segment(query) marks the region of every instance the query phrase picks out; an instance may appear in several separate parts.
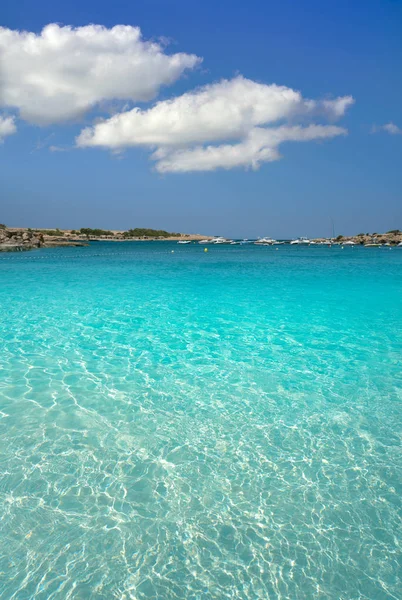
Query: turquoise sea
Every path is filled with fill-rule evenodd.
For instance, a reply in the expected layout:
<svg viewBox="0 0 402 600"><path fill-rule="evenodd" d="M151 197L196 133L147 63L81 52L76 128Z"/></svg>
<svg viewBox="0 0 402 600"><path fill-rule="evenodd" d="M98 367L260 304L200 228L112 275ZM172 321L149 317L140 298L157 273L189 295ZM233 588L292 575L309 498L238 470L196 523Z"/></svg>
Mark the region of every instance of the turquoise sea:
<svg viewBox="0 0 402 600"><path fill-rule="evenodd" d="M212 246L206 254L202 246L156 243L94 243L88 248L46 249L0 256L0 598L6 600L169 600L250 599L317 600L388 600L401 598L402 430L402 248L384 248Z"/></svg>

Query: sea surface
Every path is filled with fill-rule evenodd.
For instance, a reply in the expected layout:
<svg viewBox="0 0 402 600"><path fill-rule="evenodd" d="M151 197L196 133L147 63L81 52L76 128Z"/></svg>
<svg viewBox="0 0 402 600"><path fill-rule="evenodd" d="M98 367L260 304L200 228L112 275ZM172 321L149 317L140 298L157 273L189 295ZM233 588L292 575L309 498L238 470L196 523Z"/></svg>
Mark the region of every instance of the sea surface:
<svg viewBox="0 0 402 600"><path fill-rule="evenodd" d="M388 600L401 598L402 434L402 248L210 246L208 253L198 244L183 246L168 242L134 243L94 243L86 248L61 248L0 255L0 598L6 600L204 600L215 599L274 600Z"/></svg>

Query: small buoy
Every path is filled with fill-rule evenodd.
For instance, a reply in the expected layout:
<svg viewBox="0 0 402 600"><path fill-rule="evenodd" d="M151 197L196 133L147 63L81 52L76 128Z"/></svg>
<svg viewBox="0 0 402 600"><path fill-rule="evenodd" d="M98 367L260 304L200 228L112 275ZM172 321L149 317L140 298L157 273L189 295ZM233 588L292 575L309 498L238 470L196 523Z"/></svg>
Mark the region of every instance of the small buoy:
<svg viewBox="0 0 402 600"><path fill-rule="evenodd" d="M278 251L278 248L276 248L276 251Z"/></svg>
<svg viewBox="0 0 402 600"><path fill-rule="evenodd" d="M174 250L172 250L171 253L174 253Z"/></svg>
<svg viewBox="0 0 402 600"><path fill-rule="evenodd" d="M204 252L208 252L208 248L204 248Z"/></svg>

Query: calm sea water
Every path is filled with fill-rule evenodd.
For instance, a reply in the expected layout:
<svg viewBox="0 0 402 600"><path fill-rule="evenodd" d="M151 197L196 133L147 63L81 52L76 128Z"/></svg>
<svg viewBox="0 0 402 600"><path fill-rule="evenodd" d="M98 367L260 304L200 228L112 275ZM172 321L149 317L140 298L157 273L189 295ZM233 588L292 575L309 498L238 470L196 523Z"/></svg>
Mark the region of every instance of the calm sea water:
<svg viewBox="0 0 402 600"><path fill-rule="evenodd" d="M6 600L123 599L197 600L220 599L386 600L401 598L402 249L212 246L206 254L200 245L184 246L162 243L99 243L87 248L69 248L0 255L0 597Z"/></svg>

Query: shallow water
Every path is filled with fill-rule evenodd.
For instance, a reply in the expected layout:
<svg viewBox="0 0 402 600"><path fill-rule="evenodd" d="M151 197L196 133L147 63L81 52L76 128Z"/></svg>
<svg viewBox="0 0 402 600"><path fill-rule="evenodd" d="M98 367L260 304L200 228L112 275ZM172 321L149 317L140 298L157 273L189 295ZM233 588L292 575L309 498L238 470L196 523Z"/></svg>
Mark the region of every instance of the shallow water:
<svg viewBox="0 0 402 600"><path fill-rule="evenodd" d="M96 243L87 248L69 248L0 255L0 597L7 600L90 599L235 599L385 600L401 597L402 249L212 246L206 254L202 246L161 243Z"/></svg>

